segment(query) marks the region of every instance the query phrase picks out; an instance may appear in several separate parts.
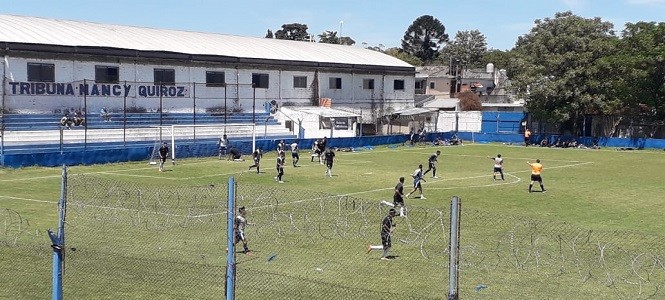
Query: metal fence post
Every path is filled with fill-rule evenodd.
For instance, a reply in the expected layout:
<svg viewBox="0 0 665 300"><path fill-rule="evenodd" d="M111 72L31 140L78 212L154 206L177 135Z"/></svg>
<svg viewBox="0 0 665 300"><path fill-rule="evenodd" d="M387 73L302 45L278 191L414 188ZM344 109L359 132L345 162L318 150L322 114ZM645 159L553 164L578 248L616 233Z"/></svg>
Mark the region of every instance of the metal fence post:
<svg viewBox="0 0 665 300"><path fill-rule="evenodd" d="M235 182L234 177L230 177L228 181L227 218L227 254L226 277L226 300L233 300L235 295L235 243L234 239L235 201Z"/></svg>
<svg viewBox="0 0 665 300"><path fill-rule="evenodd" d="M453 196L451 200L450 221L449 269L449 279L448 300L455 300L459 299L458 288L459 290L459 257L460 219L461 201L459 197Z"/></svg>
<svg viewBox="0 0 665 300"><path fill-rule="evenodd" d="M47 231L52 243L53 254L52 277L52 300L63 300L63 288L62 284L63 266L64 259L65 239L64 225L66 214L67 175L67 169L65 165L63 165L62 169L61 196L58 207L59 207L59 218L57 234L49 229Z"/></svg>

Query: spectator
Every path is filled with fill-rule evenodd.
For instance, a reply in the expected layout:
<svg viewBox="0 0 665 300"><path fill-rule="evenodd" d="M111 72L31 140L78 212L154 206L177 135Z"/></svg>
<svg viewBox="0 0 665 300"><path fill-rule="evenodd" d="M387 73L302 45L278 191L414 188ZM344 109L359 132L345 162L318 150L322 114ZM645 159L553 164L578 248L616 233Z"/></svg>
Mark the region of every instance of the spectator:
<svg viewBox="0 0 665 300"><path fill-rule="evenodd" d="M105 107L103 107L100 111L100 115L104 122L110 122L111 120L111 116L107 108Z"/></svg>

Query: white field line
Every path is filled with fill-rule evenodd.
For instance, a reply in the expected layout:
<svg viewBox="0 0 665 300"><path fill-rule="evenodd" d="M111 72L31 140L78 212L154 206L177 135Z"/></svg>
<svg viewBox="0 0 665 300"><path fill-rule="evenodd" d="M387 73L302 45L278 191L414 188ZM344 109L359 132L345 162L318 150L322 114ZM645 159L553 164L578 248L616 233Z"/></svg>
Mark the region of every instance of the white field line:
<svg viewBox="0 0 665 300"><path fill-rule="evenodd" d="M5 198L9 199L16 200L26 201L43 203L54 204L58 204L58 201L51 201L34 199L26 198L19 197L7 196L0 195L0 198Z"/></svg>
<svg viewBox="0 0 665 300"><path fill-rule="evenodd" d="M171 178L146 175L122 174L114 174L117 173L137 170L154 169L154 167L139 168L96 172L84 173L85 174L103 174L110 175L142 177L152 178L177 180L229 175L238 174L238 172L220 174L206 175L197 177L179 178ZM394 188L382 188L370 190L336 195L339 197L370 193L387 190L391 190ZM455 178L450 178L433 181L433 183L451 180L464 180L492 176L490 175L480 175L476 176ZM48 203L57 203L57 202L42 200L5 196L0 197L19 200ZM162 214L170 216L183 217L203 217L226 213L221 211L220 213L190 216L184 215L157 213L155 214ZM552 169L570 167L594 163L592 162L584 162L575 164L550 167L545 169ZM305 199L282 204L295 204L310 201L320 200L324 198L318 197L317 198ZM355 154L383 152L391 152L395 150L391 149L385 149L387 150L375 151L374 150L368 151L354 152L349 154ZM427 189L461 189L469 187L459 187L437 188L431 187ZM139 211L134 209L92 206L107 209L117 209ZM190 165L206 163L210 163L209 161L193 162L183 165ZM51 176L44 176L39 178L52 178L61 177L61 175L55 175ZM252 209L258 209L271 207L271 205L260 206ZM481 156L461 155L449 155L456 156L479 157L486 158ZM499 184L483 185L477 187L491 187ZM423 148L403 149L406 150L426 150ZM319 164L312 164L310 165L303 165L299 167L316 166ZM515 173L531 172L529 171L516 171ZM502 184L515 184L519 181ZM30 180L33 178L27 178L23 180ZM421 153L430 153L431 151L423 152ZM347 164L342 161L340 164ZM10 181L18 181L16 180L7 180ZM240 174L248 172L244 171Z"/></svg>

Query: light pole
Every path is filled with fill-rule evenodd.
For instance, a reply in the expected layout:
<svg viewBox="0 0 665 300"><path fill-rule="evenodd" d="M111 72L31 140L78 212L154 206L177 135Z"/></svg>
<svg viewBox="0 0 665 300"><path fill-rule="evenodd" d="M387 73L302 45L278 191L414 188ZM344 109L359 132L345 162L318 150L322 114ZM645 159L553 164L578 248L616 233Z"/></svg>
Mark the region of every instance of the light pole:
<svg viewBox="0 0 665 300"><path fill-rule="evenodd" d="M339 44L342 44L342 34L343 24L343 20L341 20L340 23L339 38Z"/></svg>

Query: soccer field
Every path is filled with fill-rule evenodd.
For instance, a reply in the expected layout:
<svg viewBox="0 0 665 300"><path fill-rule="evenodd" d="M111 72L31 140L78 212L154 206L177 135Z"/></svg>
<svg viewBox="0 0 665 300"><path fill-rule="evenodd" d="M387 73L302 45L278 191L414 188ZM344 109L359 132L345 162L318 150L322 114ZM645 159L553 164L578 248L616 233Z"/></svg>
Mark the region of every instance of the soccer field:
<svg viewBox="0 0 665 300"><path fill-rule="evenodd" d="M158 294L160 299L219 299L223 296L226 237L225 202L227 178L234 176L238 184L238 205L247 206L252 224L247 231L253 255L238 254L237 299L444 299L448 284L448 240L450 200L454 195L462 198L460 280L461 298L504 299L545 298L662 298L665 281L665 244L662 232L665 192L665 153L661 151L628 151L536 148L493 144L472 144L463 146L381 147L355 152L337 152L332 179L324 176L325 167L302 152L300 167L294 168L287 153L284 184L275 182L275 152L265 154L260 174L247 170L251 161L235 162L210 158L180 160L162 173L146 162L69 167L71 196L68 211L68 248L65 277L65 297L77 299L104 298L143 298ZM0 278L0 286L9 286L7 298L47 298L50 292L50 248L44 230L56 226L61 177L59 168L0 169L0 206L6 234L0 240L0 272L12 275ZM407 199L408 217L398 218L391 253L397 257L391 261L379 261L380 251L366 254L367 244L380 244L379 225L388 208L378 205L383 200L392 201L393 189L400 176L406 177L405 192L410 191L411 174L421 163L427 170L427 159L435 150L441 150L436 179L427 174L423 189L426 199ZM526 162L540 159L545 168L542 175L547 193L527 192L531 172ZM493 157L500 152L504 159L505 181L492 181Z"/></svg>

